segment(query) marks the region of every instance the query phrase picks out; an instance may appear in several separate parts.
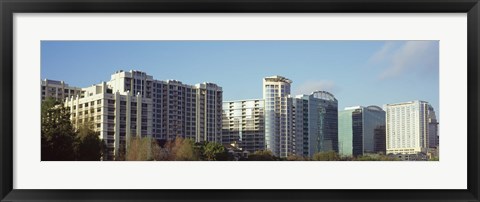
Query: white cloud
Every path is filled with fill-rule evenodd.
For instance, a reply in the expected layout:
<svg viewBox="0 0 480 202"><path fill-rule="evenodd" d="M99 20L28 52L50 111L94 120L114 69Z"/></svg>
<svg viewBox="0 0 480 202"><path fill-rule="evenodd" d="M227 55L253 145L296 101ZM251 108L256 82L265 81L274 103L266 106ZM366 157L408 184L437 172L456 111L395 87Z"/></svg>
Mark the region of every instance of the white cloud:
<svg viewBox="0 0 480 202"><path fill-rule="evenodd" d="M378 63L381 63L387 67L380 73L379 78L384 79L393 78L399 76L408 72L417 73L424 71L432 71L430 70L438 71L438 41L407 41L399 46L395 46L391 43L387 43L377 52L371 57L371 61Z"/></svg>
<svg viewBox="0 0 480 202"><path fill-rule="evenodd" d="M307 81L300 84L295 88L293 95L308 94L306 95L310 94L315 91L327 91L331 93L335 93L338 89L334 82L326 80L322 80L324 81Z"/></svg>
<svg viewBox="0 0 480 202"><path fill-rule="evenodd" d="M371 62L377 63L381 62L387 58L395 48L395 44L396 43L388 41L390 42L386 42L382 48L373 55L370 59Z"/></svg>

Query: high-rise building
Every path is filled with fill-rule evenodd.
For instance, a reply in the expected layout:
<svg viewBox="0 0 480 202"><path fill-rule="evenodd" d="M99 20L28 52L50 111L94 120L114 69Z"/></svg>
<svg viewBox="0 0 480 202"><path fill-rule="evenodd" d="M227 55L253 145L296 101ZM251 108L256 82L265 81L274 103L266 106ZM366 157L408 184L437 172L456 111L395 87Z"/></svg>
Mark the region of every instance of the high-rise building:
<svg viewBox="0 0 480 202"><path fill-rule="evenodd" d="M429 117L431 117L433 113L433 109L427 101L415 101L393 104L388 104L384 107L386 111L386 144L387 154L409 154L426 153L429 145L428 141L429 137Z"/></svg>
<svg viewBox="0 0 480 202"><path fill-rule="evenodd" d="M306 95L297 95L293 100L293 124L292 128L294 136L294 142L293 149L295 154L299 156L309 156L309 104L310 96Z"/></svg>
<svg viewBox="0 0 480 202"><path fill-rule="evenodd" d="M142 97L140 93L134 95L130 92L113 91L105 82L82 89L85 92L83 97L77 96L65 99L65 106L70 108L71 120L74 126L78 127L83 124L87 124L100 134L100 138L106 143L108 153L103 160L113 160L119 153L121 148L125 148L127 140L131 137L137 136L150 137L153 135L152 130L152 102L151 98Z"/></svg>
<svg viewBox="0 0 480 202"><path fill-rule="evenodd" d="M429 144L429 148L437 148L439 145L438 127L438 123L435 112L433 108L434 107L429 106L429 117L428 115L429 132L428 136L429 136L428 140Z"/></svg>
<svg viewBox="0 0 480 202"><path fill-rule="evenodd" d="M344 156L354 156L363 155L367 153L381 153L385 154L385 111L377 106L361 107L363 106L356 106L354 107L348 107L344 110L339 112L338 128L339 148L339 153Z"/></svg>
<svg viewBox="0 0 480 202"><path fill-rule="evenodd" d="M293 111L294 153L298 155L307 156L313 156L315 153L329 151L334 151L338 152L338 102L335 97L331 93L324 91L316 91L309 95L298 95L293 100Z"/></svg>
<svg viewBox="0 0 480 202"><path fill-rule="evenodd" d="M80 110L79 108L94 106L94 117L89 119L94 120L101 137L106 140L108 148L114 156L118 154L119 150L123 145L124 137L143 136L150 136L160 140L172 140L178 137L189 138L198 141L221 142L222 126L222 88L212 83L204 83L193 85L187 85L175 80L162 81L153 79L153 77L144 72L132 70L128 72L119 71L112 75L110 81L81 90L85 91L82 96L72 97L66 100L65 105L71 107L71 110L78 110L79 112L72 113L72 120L75 124L82 123L75 120L85 115L85 110ZM91 105L92 101L96 105Z"/></svg>
<svg viewBox="0 0 480 202"><path fill-rule="evenodd" d="M288 153L292 152L288 150L291 145L293 140L292 125L292 100L290 96L290 88L292 81L282 76L271 76L263 79L263 98L265 101L265 141L266 149L272 151L275 156L283 157L287 157Z"/></svg>
<svg viewBox="0 0 480 202"><path fill-rule="evenodd" d="M265 149L265 134L264 111L264 100L260 99L250 100L229 101L223 102L223 125L222 144L237 144L244 151L253 152Z"/></svg>
<svg viewBox="0 0 480 202"><path fill-rule="evenodd" d="M317 91L312 93L309 97L309 111L308 109L309 117L309 155L311 156L318 152L333 151L338 152L338 102L334 95L328 92L324 91Z"/></svg>
<svg viewBox="0 0 480 202"><path fill-rule="evenodd" d="M70 86L63 81L60 81L52 80L45 79L41 81L41 100L44 100L50 97L55 99L58 100L63 100L68 97L80 95L82 93L81 88Z"/></svg>

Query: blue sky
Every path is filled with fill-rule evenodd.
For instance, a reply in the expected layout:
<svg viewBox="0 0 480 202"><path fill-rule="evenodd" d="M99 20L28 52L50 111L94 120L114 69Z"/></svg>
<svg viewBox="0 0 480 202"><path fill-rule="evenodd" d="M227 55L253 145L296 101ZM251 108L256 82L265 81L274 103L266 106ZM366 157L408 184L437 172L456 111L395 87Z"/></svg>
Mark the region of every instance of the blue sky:
<svg viewBox="0 0 480 202"><path fill-rule="evenodd" d="M267 76L282 75L292 80L292 94L308 94L315 90L325 90L333 93L339 101L339 109L349 106L361 106L379 105L415 100L424 100L432 104L439 117L439 41L41 41L41 79L62 80L73 86L85 87L110 79L110 75L118 70L142 70L159 80L175 79L190 84L205 82L213 82L223 87L225 101L232 100L262 98L262 78Z"/></svg>

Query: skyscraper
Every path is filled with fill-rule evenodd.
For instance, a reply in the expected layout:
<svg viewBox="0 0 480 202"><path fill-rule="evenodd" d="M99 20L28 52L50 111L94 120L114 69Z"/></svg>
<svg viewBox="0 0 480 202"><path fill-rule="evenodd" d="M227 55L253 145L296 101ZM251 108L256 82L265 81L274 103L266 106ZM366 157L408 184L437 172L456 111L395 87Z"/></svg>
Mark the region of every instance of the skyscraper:
<svg viewBox="0 0 480 202"><path fill-rule="evenodd" d="M311 94L309 102L309 144L310 156L317 152L332 151L338 152L338 102L336 98L331 93L324 91L316 91Z"/></svg>
<svg viewBox="0 0 480 202"><path fill-rule="evenodd" d="M294 134L294 142L293 149L295 154L299 156L309 156L310 151L309 150L309 105L310 95L297 95L293 100L293 125L292 129Z"/></svg>
<svg viewBox="0 0 480 202"><path fill-rule="evenodd" d="M331 93L324 91L316 91L309 95L299 95L294 98L294 105L293 109L294 114L293 119L295 147L295 153L298 155L311 156L318 152L333 151L338 152L338 101Z"/></svg>
<svg viewBox="0 0 480 202"><path fill-rule="evenodd" d="M367 153L385 153L385 112L380 107L374 106L365 107L359 106L354 107L348 107L344 110L339 112L339 123L338 121L339 129L338 133L339 139L339 154L346 156L354 156L363 155Z"/></svg>
<svg viewBox="0 0 480 202"><path fill-rule="evenodd" d="M265 134L264 111L264 99L258 99L254 100L244 100L223 102L223 121L222 144L231 144L236 143L244 151L254 152L256 151L265 149Z"/></svg>
<svg viewBox="0 0 480 202"><path fill-rule="evenodd" d="M439 146L438 127L438 123L435 112L433 108L434 107L429 106L429 114L428 118L429 128L429 136L428 140L429 144L429 148L435 148Z"/></svg>
<svg viewBox="0 0 480 202"><path fill-rule="evenodd" d="M427 152L429 135L429 117L434 116L433 109L427 101L415 101L393 104L387 104L385 108L386 110L386 148L388 154L410 154L425 153Z"/></svg>
<svg viewBox="0 0 480 202"><path fill-rule="evenodd" d="M94 121L96 128L100 133L100 137L104 139L110 152L109 159L113 159L118 153L120 148L124 147L128 137L141 136L150 136L160 140L172 140L178 137L188 138L198 141L221 142L222 126L222 88L212 83L204 83L193 85L186 85L179 81L172 80L164 81L156 80L144 72L132 70L128 72L118 71L112 75L110 81L82 89L84 93L80 96L66 98L65 106L70 107L72 111L72 122L78 125L86 120Z"/></svg>
<svg viewBox="0 0 480 202"><path fill-rule="evenodd" d="M286 157L290 151L289 150L293 136L292 131L292 100L290 96L290 88L292 81L282 76L271 76L263 79L263 98L265 101L265 141L266 149L272 151L274 155L281 157Z"/></svg>

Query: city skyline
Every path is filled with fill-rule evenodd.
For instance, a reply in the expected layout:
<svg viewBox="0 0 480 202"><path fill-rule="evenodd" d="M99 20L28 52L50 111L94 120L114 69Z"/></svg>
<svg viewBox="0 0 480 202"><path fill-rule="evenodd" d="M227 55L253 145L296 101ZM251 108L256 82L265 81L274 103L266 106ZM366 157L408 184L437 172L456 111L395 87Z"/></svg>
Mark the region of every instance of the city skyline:
<svg viewBox="0 0 480 202"><path fill-rule="evenodd" d="M385 104L403 102L411 100L426 100L435 108L439 120L439 94L438 41L42 41L41 70L42 79L62 80L72 86L85 87L110 79L104 75L91 73L101 71L109 74L121 69L127 71L131 69L147 72L157 79L164 80L173 79L188 83L211 82L223 87L224 101L250 99L257 99L262 97L261 81L264 76L282 75L292 80L292 95L309 94L316 90L323 90L333 93L338 100L339 110L352 106L363 106L376 105L381 107Z"/></svg>

